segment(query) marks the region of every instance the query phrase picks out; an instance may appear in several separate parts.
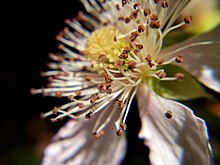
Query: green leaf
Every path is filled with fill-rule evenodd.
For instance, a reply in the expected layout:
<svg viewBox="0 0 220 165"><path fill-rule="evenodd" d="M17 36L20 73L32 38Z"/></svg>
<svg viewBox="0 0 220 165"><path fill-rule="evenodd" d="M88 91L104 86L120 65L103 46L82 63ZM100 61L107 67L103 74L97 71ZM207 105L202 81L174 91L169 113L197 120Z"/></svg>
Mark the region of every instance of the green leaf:
<svg viewBox="0 0 220 165"><path fill-rule="evenodd" d="M164 65L157 68L160 69L164 69L167 75L167 77L174 77L175 73L183 73L185 76L183 80L177 80L167 81L159 80L153 77L148 80L149 85L150 85L155 92L159 95L166 98L180 100L187 100L201 98L207 98L211 99L212 97L198 81L182 68L178 66L169 64L171 65Z"/></svg>

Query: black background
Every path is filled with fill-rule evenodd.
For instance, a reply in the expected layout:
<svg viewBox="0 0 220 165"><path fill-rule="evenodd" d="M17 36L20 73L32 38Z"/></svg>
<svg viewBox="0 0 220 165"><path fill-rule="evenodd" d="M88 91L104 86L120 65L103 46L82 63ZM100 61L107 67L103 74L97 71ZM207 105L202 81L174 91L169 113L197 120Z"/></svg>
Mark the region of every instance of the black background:
<svg viewBox="0 0 220 165"><path fill-rule="evenodd" d="M57 105L57 99L50 98L46 98L40 95L34 96L30 94L30 88L40 88L46 81L40 76L40 72L46 70L46 64L48 61L48 53L57 51L58 42L54 38L65 26L64 19L75 17L79 9L82 9L82 5L78 1L74 0L53 1L49 0L45 1L39 0L37 1L21 1L17 2L9 1L1 7L7 9L3 14L2 24L3 30L1 31L2 35L0 66L1 103L0 114L0 165L35 165L40 164L40 160L43 152L43 148L47 145L51 138L56 132L67 120L56 123L51 123L46 119L44 120L40 119L40 113L48 111ZM129 165L136 164L146 164L148 161L148 151L137 138L138 131L140 127L140 124L135 103L134 104L128 118L129 127L128 128L128 138L129 142L127 155L123 164Z"/></svg>

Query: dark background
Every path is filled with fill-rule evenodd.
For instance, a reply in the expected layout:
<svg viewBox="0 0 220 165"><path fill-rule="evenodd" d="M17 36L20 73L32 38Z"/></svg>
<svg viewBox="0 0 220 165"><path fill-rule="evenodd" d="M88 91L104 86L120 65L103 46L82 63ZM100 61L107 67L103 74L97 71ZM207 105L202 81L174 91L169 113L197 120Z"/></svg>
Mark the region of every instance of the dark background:
<svg viewBox="0 0 220 165"><path fill-rule="evenodd" d="M57 99L42 97L41 95L33 96L29 92L32 87L40 88L46 81L40 76L40 72L46 70L46 64L48 61L48 53L57 51L56 47L58 43L55 39L56 34L65 27L64 19L74 17L80 8L82 10L82 6L77 0L66 0L60 1L46 0L48 1L39 0L37 1L23 1L15 2L9 1L3 6L6 10L3 14L2 25L3 29L1 32L2 42L1 47L0 70L1 99L0 118L0 165L39 165L42 154L44 148L56 132L67 120L51 123L46 119L44 120L40 119L40 112L46 112L58 104ZM136 103L134 102L128 117L128 138L129 144L126 158L123 165L138 165L147 164L147 160L148 150L142 144L142 142L138 140L137 135L140 128L140 123L137 112ZM204 109L196 113L207 120L208 126L210 126L211 141L214 146L217 155L219 155L219 136L218 132L220 132L219 125L219 118L217 118L215 113L211 113L205 109L211 104L205 100L198 100L194 102L188 102L187 104L197 109ZM216 159L219 161L218 156Z"/></svg>

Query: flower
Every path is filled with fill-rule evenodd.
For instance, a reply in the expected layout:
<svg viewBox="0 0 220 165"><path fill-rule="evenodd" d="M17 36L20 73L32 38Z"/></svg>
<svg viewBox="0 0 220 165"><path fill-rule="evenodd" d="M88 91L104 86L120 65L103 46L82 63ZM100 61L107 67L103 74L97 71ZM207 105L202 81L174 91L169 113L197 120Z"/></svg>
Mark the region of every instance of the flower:
<svg viewBox="0 0 220 165"><path fill-rule="evenodd" d="M211 154L205 122L194 115L191 109L171 99L184 98L185 95L178 96L178 91L188 91L181 85L187 78L192 83L187 86L197 83L188 77L187 70L200 81L215 91L220 92L218 61L219 29L174 46L162 49L164 37L171 31L190 23L193 19L189 16L184 18L183 22L177 25L172 25L183 9L190 1L186 0L161 0L137 0L133 2L124 0L120 1L115 0L109 1L81 0L87 10L87 14L80 12L78 16L72 20L65 20L72 29L65 28L56 38L63 43L58 47L64 52L60 54L50 54L50 58L55 62L48 63L50 70L42 73L42 76L48 77L49 83L47 88L30 90L34 94L42 94L48 96L64 97L69 98L69 102L42 115L42 117L58 115L50 121L56 121L65 117L72 118L58 133L54 138L54 142L46 148L42 164L52 165L66 164L101 165L105 164L115 165L120 163L126 151L126 140L124 132L126 128L126 120L133 97L137 96L140 117L142 122L142 126L139 136L150 149L150 160L152 164L210 164L212 160L210 154ZM177 88L171 87L174 91L167 90L161 82L174 82ZM175 68L175 73L171 75L168 70L170 66ZM197 85L193 85L193 90L202 91ZM192 98L198 97L192 91ZM183 67L186 71L177 68Z"/></svg>

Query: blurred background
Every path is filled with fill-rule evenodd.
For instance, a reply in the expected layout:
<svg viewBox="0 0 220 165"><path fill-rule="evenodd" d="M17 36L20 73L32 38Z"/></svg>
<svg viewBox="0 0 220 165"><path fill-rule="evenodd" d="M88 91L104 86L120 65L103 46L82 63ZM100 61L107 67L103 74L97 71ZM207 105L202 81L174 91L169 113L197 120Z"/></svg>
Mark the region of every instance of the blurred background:
<svg viewBox="0 0 220 165"><path fill-rule="evenodd" d="M48 53L57 51L57 42L54 37L65 27L64 20L67 18L71 18L76 15L79 9L82 9L82 5L76 0L69 0L57 1L47 0L47 4L42 0L37 1L19 2L14 2L8 1L4 6L8 11L2 15L7 17L2 20L4 29L0 32L7 38L3 38L4 44L1 45L0 72L1 94L1 106L0 111L1 115L0 124L0 165L39 165L43 152L44 147L49 143L51 138L66 121L66 119L53 124L47 119L42 120L39 113L46 112L56 106L61 104L57 99L44 97L40 95L32 96L29 91L34 87L42 87L46 80L40 77L40 72L46 70L46 64L48 61ZM185 103L189 106L194 109L196 114L206 120L209 129L210 139L214 152L214 157L216 164L220 164L220 104L209 100L199 99ZM136 102L134 101L128 117L128 151L123 165L141 165L148 164L148 150L137 137L138 132L140 128L140 121L136 110ZM209 5L212 7L206 10L207 14L216 15L208 18L215 18L219 13L217 6L213 1L214 5ZM197 31L190 29L181 29L190 35L194 35ZM198 27L207 26L201 23ZM205 30L198 33L207 32L207 27ZM136 124L132 124L130 120L135 121ZM201 11L204 13L204 7ZM220 96L214 93L218 97Z"/></svg>

